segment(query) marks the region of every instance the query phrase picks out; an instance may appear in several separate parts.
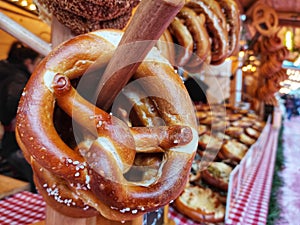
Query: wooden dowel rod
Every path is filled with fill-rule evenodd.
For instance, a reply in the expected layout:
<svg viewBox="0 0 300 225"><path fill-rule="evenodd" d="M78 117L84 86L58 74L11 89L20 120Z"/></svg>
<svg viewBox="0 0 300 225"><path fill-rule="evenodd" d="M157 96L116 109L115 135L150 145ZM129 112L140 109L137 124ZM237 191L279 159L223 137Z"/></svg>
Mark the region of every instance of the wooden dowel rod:
<svg viewBox="0 0 300 225"><path fill-rule="evenodd" d="M97 217L85 218L75 218L66 216L56 211L49 206L47 204L46 209L46 216L45 225L56 225L60 224L62 225L66 224L79 225L97 225ZM103 225L105 225L104 223Z"/></svg>
<svg viewBox="0 0 300 225"><path fill-rule="evenodd" d="M0 28L6 32L13 36L20 41L24 43L40 54L44 56L45 56L51 51L51 47L50 44L41 39L37 36L29 31L13 20L4 14L0 12Z"/></svg>
<svg viewBox="0 0 300 225"><path fill-rule="evenodd" d="M115 98L121 90L128 82L140 64L168 26L183 6L185 1L183 0L143 0L138 7L121 40L118 47L108 65L98 85L96 92L97 106L98 106L105 110L109 109Z"/></svg>
<svg viewBox="0 0 300 225"><path fill-rule="evenodd" d="M64 25L59 22L54 16L52 16L51 25L51 40L52 48L54 48L58 45L65 41L74 37L74 36L71 32L71 30Z"/></svg>

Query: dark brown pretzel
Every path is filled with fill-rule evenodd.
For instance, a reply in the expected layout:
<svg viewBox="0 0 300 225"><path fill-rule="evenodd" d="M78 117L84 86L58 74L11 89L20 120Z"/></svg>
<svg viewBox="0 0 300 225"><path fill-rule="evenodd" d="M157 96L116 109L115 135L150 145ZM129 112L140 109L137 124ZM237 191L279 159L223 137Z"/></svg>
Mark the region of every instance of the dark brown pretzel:
<svg viewBox="0 0 300 225"><path fill-rule="evenodd" d="M190 98L180 78L174 71L173 67L154 50L139 67L134 77L153 102L162 122L162 126L146 127L130 127L122 120L98 108L78 94L71 84L71 80L81 77L93 63L98 68L106 65L122 36L122 32L107 30L103 30L78 36L60 45L47 56L35 70L25 88L18 109L16 134L19 144L34 169L37 185L41 193L52 207L71 216L85 216L94 215L97 211L108 219L117 220L129 220L167 204L181 193L187 182L191 166L197 147L198 140L196 119ZM126 179L125 174L132 169L137 151L146 152L153 152L158 149L163 158L155 176L151 180L131 181ZM71 149L59 136L53 124L53 114L56 103L62 109L82 128L82 137L76 149Z"/></svg>

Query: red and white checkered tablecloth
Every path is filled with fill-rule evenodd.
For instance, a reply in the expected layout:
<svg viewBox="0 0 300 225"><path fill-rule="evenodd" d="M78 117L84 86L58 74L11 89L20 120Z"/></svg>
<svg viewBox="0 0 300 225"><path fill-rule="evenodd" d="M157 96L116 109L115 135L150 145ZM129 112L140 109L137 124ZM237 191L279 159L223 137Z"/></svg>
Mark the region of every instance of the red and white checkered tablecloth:
<svg viewBox="0 0 300 225"><path fill-rule="evenodd" d="M20 225L31 224L45 219L45 203L41 195L31 193L31 192L24 191L11 196L1 200L0 203L0 225Z"/></svg>
<svg viewBox="0 0 300 225"><path fill-rule="evenodd" d="M172 207L169 207L169 216L170 220L173 220L174 221L176 225L205 225L202 223L198 223L190 219L176 211L177 210Z"/></svg>
<svg viewBox="0 0 300 225"><path fill-rule="evenodd" d="M272 183L274 168L277 146L278 130L271 127L266 139L265 145L261 146L262 150L261 155L257 161L255 162L257 165L256 169L251 171L247 178L241 186L239 192L239 193L232 203L231 203L228 218L226 221L226 225L265 225L267 220L270 196L272 187Z"/></svg>

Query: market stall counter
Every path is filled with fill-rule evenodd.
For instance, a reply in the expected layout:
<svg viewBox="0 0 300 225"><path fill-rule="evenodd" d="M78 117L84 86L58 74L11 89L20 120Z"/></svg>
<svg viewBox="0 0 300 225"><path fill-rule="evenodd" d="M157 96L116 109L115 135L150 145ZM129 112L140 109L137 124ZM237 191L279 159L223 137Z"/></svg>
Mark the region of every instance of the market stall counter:
<svg viewBox="0 0 300 225"><path fill-rule="evenodd" d="M268 212L268 206L271 190L275 156L276 156L278 133L279 129L277 125L273 125L268 121L260 137L254 145L252 145L247 154L236 168L232 172L230 176L229 189L227 198L225 224L266 224L266 220ZM5 225L9 225L16 224L20 225L25 224L43 224L41 221L45 220L46 204L43 199L39 194L34 194L27 191L23 191L5 198L0 201L0 224ZM169 210L169 219L174 221L177 225L203 225L192 220L178 212L171 203Z"/></svg>

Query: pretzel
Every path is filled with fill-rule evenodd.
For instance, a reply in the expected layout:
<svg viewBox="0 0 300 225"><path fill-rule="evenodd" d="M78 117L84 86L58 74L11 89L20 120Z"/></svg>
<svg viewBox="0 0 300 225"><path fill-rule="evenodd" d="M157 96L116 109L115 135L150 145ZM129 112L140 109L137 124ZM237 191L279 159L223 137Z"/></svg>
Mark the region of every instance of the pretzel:
<svg viewBox="0 0 300 225"><path fill-rule="evenodd" d="M185 24L192 35L193 39L195 52L195 56L191 58L187 64L185 65L188 67L196 67L200 65L205 61L206 63L210 63L211 55L211 46L208 33L204 26L205 22L205 18L202 14L198 16L193 10L187 7L183 7L180 11L177 16L184 21Z"/></svg>
<svg viewBox="0 0 300 225"><path fill-rule="evenodd" d="M213 7L210 6L201 1L193 0L194 1L190 1L184 5L192 9L198 14L204 14L206 19L206 26L212 41L212 50L211 48L212 55L211 64L219 64L223 62L226 58L228 55L228 33L226 29L222 24L223 18L222 20L214 10L213 12ZM216 2L213 4L217 4Z"/></svg>
<svg viewBox="0 0 300 225"><path fill-rule="evenodd" d="M175 65L175 49L172 36L169 30L167 29L166 29L158 41L156 45L158 49L159 49L161 53L165 58L169 60L169 62L173 65Z"/></svg>
<svg viewBox="0 0 300 225"><path fill-rule="evenodd" d="M266 78L271 77L280 70L282 65L282 61L280 59L279 55L273 54L267 54L265 57L264 62L260 67L260 74Z"/></svg>
<svg viewBox="0 0 300 225"><path fill-rule="evenodd" d="M258 3L254 8L252 14L252 24L259 33L265 36L271 36L276 33L279 29L278 24L279 22L277 14L275 10L267 5L262 3Z"/></svg>
<svg viewBox="0 0 300 225"><path fill-rule="evenodd" d="M131 2L129 1L114 1L110 2L110 4L107 2L102 2L98 1L98 3L95 3L83 0L71 1L65 1L53 0L53 4L54 3L60 8L70 12L87 19L90 20L94 20L101 21L110 20L118 17L126 13L130 10L131 6Z"/></svg>
<svg viewBox="0 0 300 225"><path fill-rule="evenodd" d="M52 14L61 24L63 24L70 29L72 33L76 35L93 31L100 29L106 29L110 28L117 29L124 29L128 23L131 17L133 10L139 2L138 0L122 1L87 1L83 0L77 1L39 0L35 0L35 4L37 5L38 9L43 20L50 23Z"/></svg>
<svg viewBox="0 0 300 225"><path fill-rule="evenodd" d="M263 45L265 51L270 52L275 52L279 50L279 49L283 47L282 41L281 41L280 37L277 36L279 35L273 35L269 37L264 37L261 43L261 45Z"/></svg>
<svg viewBox="0 0 300 225"><path fill-rule="evenodd" d="M177 66L184 66L189 60L190 59L193 52L193 44L194 46L193 38L190 32L187 28L180 20L178 17L175 17L173 21L171 23L168 28L170 32L175 39L175 43L179 45L175 46L176 54L175 61Z"/></svg>
<svg viewBox="0 0 300 225"><path fill-rule="evenodd" d="M235 0L220 0L218 2L222 8L224 12L225 18L226 16L227 28L228 34L229 52L228 54L230 55L234 53L239 44L239 39L241 28L241 23L239 15L239 8Z"/></svg>
<svg viewBox="0 0 300 225"><path fill-rule="evenodd" d="M123 121L112 114L104 111L79 95L75 88L71 85L71 81L80 78L88 69L95 70L106 65L122 36L122 31L102 30L77 36L63 43L56 48L41 62L32 75L25 88L20 101L17 117L16 135L19 144L33 168L38 189L45 198L47 203L55 209L70 216L90 216L98 213L111 220L131 220L149 211L153 211L167 204L178 196L185 186L189 176L189 172L197 149L198 139L196 120L190 98L180 78L174 71L173 67L153 49L146 60L141 63L130 84L138 83L150 98L159 113L162 126L154 127L130 127ZM148 151L159 148L161 156L161 162L154 176L147 180L130 181L124 175L133 170L134 161L138 150L144 148ZM60 137L53 123L53 114L55 107L59 107L66 112L81 129L76 141L78 145L73 149Z"/></svg>

